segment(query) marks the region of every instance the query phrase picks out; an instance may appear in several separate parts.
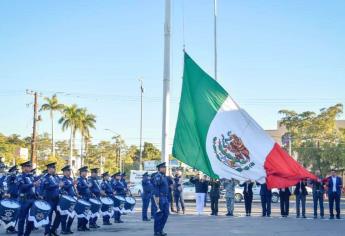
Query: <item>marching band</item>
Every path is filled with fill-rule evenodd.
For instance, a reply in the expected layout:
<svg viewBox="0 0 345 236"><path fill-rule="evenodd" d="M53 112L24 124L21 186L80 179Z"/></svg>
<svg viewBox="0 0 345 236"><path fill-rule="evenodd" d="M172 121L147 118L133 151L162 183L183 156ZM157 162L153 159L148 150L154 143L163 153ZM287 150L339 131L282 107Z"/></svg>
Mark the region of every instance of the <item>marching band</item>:
<svg viewBox="0 0 345 236"><path fill-rule="evenodd" d="M131 195L127 187L124 173L117 172L110 178L108 172L103 173L101 180L98 176L99 172L98 168L91 169L91 176L87 178L89 167L85 166L79 169L79 176L76 181L72 177L71 167L67 165L61 169L63 176L59 177L56 173L56 163L49 163L45 172L39 176L36 175L31 162L28 161L20 164L22 171L19 175L17 166L10 167L5 174L5 165L0 161L0 224L4 226L8 234L16 234L19 236L26 236L30 235L32 231L39 227L44 227L44 235L54 236L58 236L58 230L61 223L61 235L73 234L71 226L75 218L77 218L77 231L86 231L99 228L97 221L100 216L103 218L103 225L111 225L110 219L113 218L115 223L124 223L121 219L122 214L133 212L136 201Z"/></svg>

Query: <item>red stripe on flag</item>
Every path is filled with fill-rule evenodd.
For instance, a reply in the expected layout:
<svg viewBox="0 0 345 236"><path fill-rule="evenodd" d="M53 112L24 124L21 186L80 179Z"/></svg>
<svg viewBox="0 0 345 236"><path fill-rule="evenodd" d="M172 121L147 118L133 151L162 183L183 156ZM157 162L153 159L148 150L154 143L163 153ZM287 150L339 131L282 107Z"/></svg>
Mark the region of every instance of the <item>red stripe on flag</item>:
<svg viewBox="0 0 345 236"><path fill-rule="evenodd" d="M295 160L284 150L276 143L271 151L267 157L264 165L266 172L267 176L266 180L268 188L272 189L273 188L282 188L289 187L294 185L301 180L309 178L312 179L316 179L316 177L304 168Z"/></svg>

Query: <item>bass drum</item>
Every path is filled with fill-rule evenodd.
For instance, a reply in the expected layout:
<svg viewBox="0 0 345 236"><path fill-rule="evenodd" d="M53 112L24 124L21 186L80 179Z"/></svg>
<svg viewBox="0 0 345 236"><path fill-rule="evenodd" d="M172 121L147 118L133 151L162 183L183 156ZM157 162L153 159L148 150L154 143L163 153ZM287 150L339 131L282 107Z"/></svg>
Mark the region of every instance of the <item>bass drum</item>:
<svg viewBox="0 0 345 236"><path fill-rule="evenodd" d="M114 212L113 208L114 202L110 197L101 197L100 200L102 203L101 212L103 216L107 215L111 217L112 217Z"/></svg>
<svg viewBox="0 0 345 236"><path fill-rule="evenodd" d="M134 211L135 203L136 205L136 200L132 197L125 197L124 211L127 212L132 212Z"/></svg>
<svg viewBox="0 0 345 236"><path fill-rule="evenodd" d="M74 209L77 216L77 218L82 218L89 219L90 217L90 210L91 206L90 202L87 201L82 199L79 199L76 204Z"/></svg>
<svg viewBox="0 0 345 236"><path fill-rule="evenodd" d="M51 210L51 207L48 202L41 200L37 200L35 201L34 201L29 211L28 221L29 221L33 222L36 228L49 224L49 214Z"/></svg>
<svg viewBox="0 0 345 236"><path fill-rule="evenodd" d="M11 226L14 227L18 218L20 209L20 205L18 201L11 199L5 199L0 201L0 222L3 226L6 229Z"/></svg>
<svg viewBox="0 0 345 236"><path fill-rule="evenodd" d="M119 211L121 212L125 203L125 198L121 196L118 195L113 197L114 205L114 209L115 211Z"/></svg>
<svg viewBox="0 0 345 236"><path fill-rule="evenodd" d="M102 204L98 199L94 198L90 198L89 201L91 203L91 207L90 209L91 213L91 217L95 217L99 215L99 211L100 211Z"/></svg>
<svg viewBox="0 0 345 236"><path fill-rule="evenodd" d="M76 200L72 197L67 195L62 195L60 198L59 203L57 208L61 215L67 215L72 216L76 204Z"/></svg>

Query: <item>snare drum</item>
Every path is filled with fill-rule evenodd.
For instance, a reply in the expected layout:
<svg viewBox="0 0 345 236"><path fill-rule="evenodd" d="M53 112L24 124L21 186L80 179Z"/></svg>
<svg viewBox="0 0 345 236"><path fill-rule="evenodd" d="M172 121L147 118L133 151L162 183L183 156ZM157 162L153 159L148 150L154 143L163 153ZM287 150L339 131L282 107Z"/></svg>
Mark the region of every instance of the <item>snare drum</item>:
<svg viewBox="0 0 345 236"><path fill-rule="evenodd" d="M117 211L122 211L123 207L125 203L125 198L121 196L117 195L119 196L115 196L113 197L114 205L114 210Z"/></svg>
<svg viewBox="0 0 345 236"><path fill-rule="evenodd" d="M103 216L107 215L111 217L112 217L112 216L114 212L113 208L114 202L110 197L101 197L100 200L102 202L101 211Z"/></svg>
<svg viewBox="0 0 345 236"><path fill-rule="evenodd" d="M135 204L136 204L136 200L132 197L125 197L124 211L127 212L133 212Z"/></svg>
<svg viewBox="0 0 345 236"><path fill-rule="evenodd" d="M34 224L34 225L36 228L49 224L49 214L51 210L51 206L48 203L48 202L41 200L37 200L35 201L34 201L29 211L28 221L32 221Z"/></svg>
<svg viewBox="0 0 345 236"><path fill-rule="evenodd" d="M90 198L89 201L91 203L91 207L90 209L91 213L91 217L95 217L99 215L99 211L100 211L102 204L98 199L94 198Z"/></svg>
<svg viewBox="0 0 345 236"><path fill-rule="evenodd" d="M76 212L77 218L84 218L89 219L90 217L90 211L91 205L88 201L81 199L79 199L76 204L74 210Z"/></svg>
<svg viewBox="0 0 345 236"><path fill-rule="evenodd" d="M57 208L61 215L67 215L72 216L74 211L75 206L77 201L72 197L67 195L62 195L59 200L59 204L58 204Z"/></svg>
<svg viewBox="0 0 345 236"><path fill-rule="evenodd" d="M5 199L0 201L0 222L6 229L11 226L14 227L17 219L19 215L20 207L20 205L18 201L10 199Z"/></svg>

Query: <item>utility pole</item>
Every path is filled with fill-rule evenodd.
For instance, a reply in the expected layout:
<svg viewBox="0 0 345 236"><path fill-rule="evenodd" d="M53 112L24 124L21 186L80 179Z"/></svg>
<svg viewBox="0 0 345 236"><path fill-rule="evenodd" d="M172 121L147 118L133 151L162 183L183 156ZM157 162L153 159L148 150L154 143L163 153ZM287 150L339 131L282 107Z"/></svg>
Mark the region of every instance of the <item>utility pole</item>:
<svg viewBox="0 0 345 236"><path fill-rule="evenodd" d="M36 132L37 126L37 122L40 120L38 116L38 92L30 90L26 90L26 93L34 96L34 101L33 110L34 108L33 115L33 127L31 143L31 147L30 158L33 165L35 168L37 165L37 136Z"/></svg>
<svg viewBox="0 0 345 236"><path fill-rule="evenodd" d="M162 127L162 144L161 161L166 162L167 170L169 170L169 151L168 153L169 145L169 129L170 107L170 51L171 41L170 37L171 33L171 0L165 0L165 12L164 35L164 58L163 81L163 104Z"/></svg>
<svg viewBox="0 0 345 236"><path fill-rule="evenodd" d="M213 79L217 80L217 0L214 0L214 74L215 78Z"/></svg>
<svg viewBox="0 0 345 236"><path fill-rule="evenodd" d="M140 85L140 92L141 96L140 103L141 104L140 107L140 136L139 153L139 170L141 170L143 169L142 156L142 132L143 114L143 95L144 91L143 84L143 80L141 79L139 79Z"/></svg>

